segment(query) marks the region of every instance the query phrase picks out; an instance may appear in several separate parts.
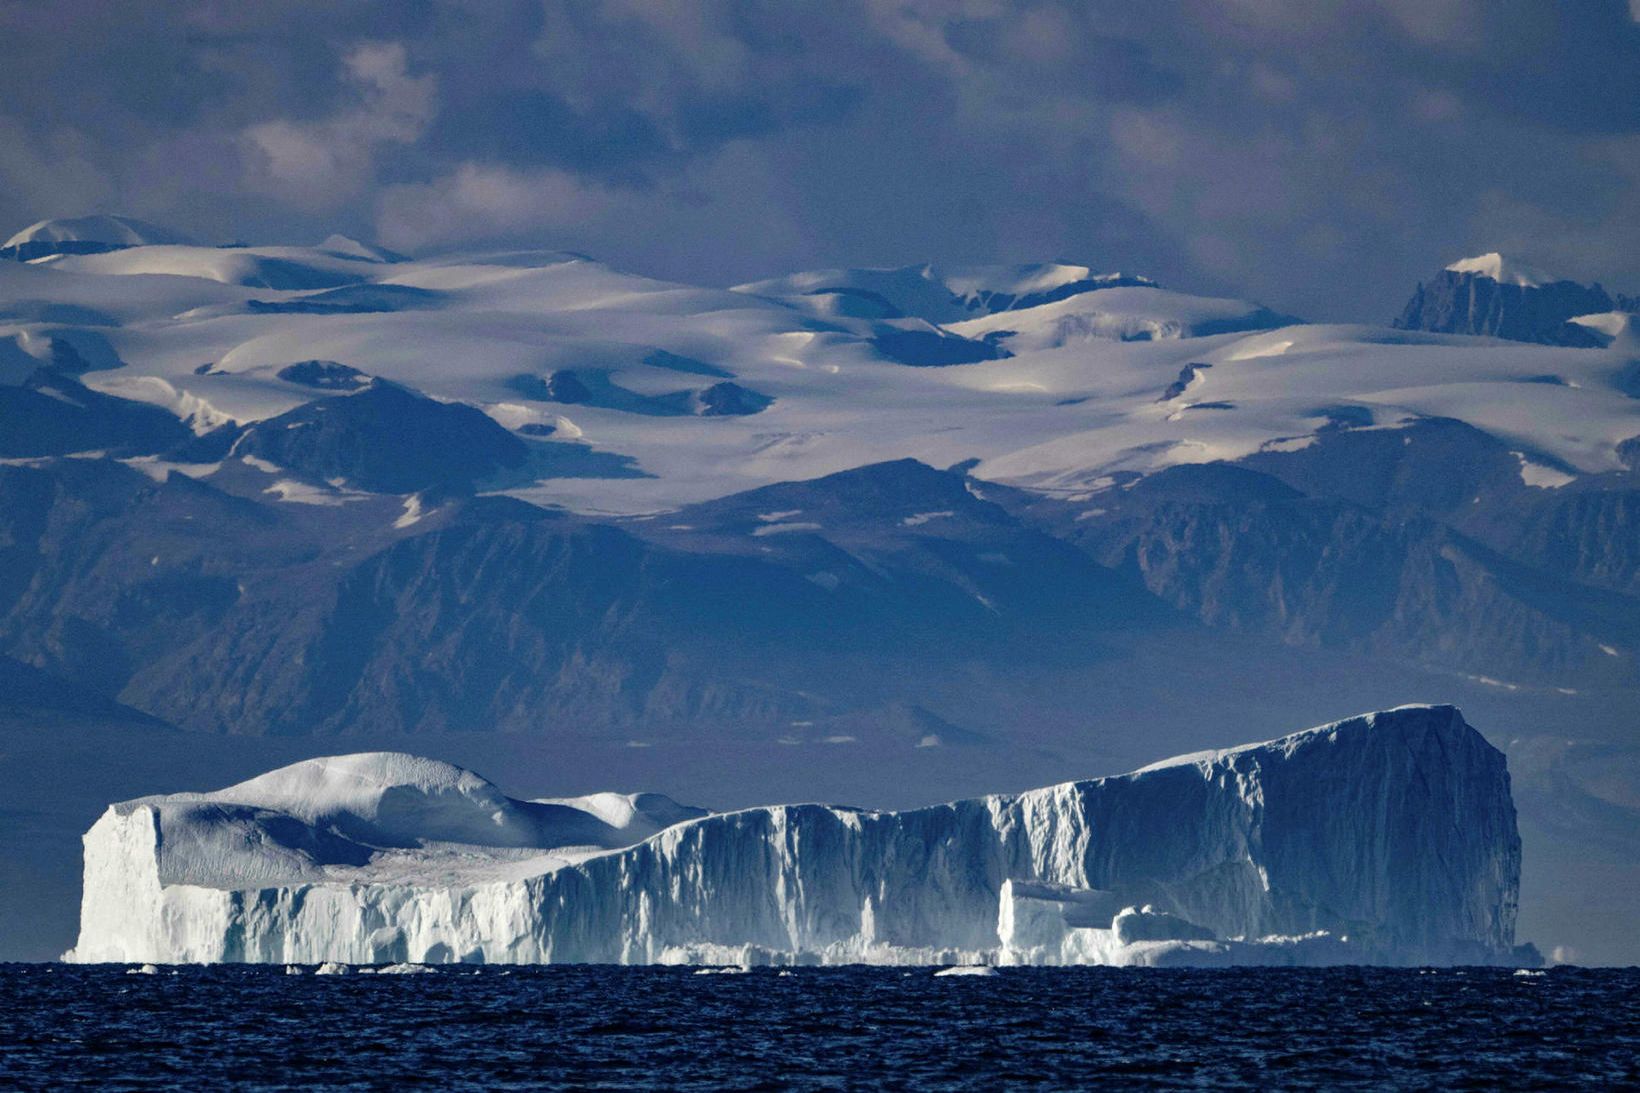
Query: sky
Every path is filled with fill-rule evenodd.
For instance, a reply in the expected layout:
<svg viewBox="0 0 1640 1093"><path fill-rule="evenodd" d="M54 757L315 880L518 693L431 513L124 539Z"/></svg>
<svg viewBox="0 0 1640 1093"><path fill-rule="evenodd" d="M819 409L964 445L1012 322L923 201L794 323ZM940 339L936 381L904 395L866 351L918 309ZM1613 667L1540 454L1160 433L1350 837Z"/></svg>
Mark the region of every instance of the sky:
<svg viewBox="0 0 1640 1093"><path fill-rule="evenodd" d="M362 0L311 2L0 0L0 235L46 217L113 211L152 220L214 242L313 242L336 230L418 254L482 245L546 246L586 252L626 270L706 284L729 284L816 266L1062 261L1151 275L1176 288L1247 296L1303 318L1386 322L1421 280L1456 258L1495 249L1571 278L1640 292L1640 0L1121 0L574 0Z"/></svg>

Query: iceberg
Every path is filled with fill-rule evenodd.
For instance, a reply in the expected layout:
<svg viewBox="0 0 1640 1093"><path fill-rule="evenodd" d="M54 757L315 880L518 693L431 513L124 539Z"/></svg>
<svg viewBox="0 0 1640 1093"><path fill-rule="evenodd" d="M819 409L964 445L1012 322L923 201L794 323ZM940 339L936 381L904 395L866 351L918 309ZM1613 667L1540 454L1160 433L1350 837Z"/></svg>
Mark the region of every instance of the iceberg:
<svg viewBox="0 0 1640 1093"><path fill-rule="evenodd" d="M297 965L592 962L734 965L869 963L986 966L1022 964L1425 964L1530 962L1530 948L1514 946L1521 850L1505 759L1452 706L1410 706L1349 719L1263 743L1178 757L1128 774L897 812L798 803L711 814L651 793L533 801L514 800L477 775L448 764L390 752L312 759L217 792L144 798L110 806L85 835L81 935L66 961L158 964L237 961Z"/></svg>

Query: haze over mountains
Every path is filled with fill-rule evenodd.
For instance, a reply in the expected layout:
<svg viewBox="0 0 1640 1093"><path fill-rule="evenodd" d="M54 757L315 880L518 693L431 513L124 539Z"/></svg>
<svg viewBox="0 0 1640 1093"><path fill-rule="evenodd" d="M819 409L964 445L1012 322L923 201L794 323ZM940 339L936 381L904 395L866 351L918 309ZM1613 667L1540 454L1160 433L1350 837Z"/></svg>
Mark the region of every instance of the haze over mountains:
<svg viewBox="0 0 1640 1093"><path fill-rule="evenodd" d="M787 765L827 778L889 755L883 770L938 770L890 805L996 789L995 770L1026 784L1102 773L1168 750L1232 743L1253 715L1236 697L1261 690L1259 716L1307 723L1413 700L1458 700L1514 763L1528 845L1523 937L1617 954L1615 923L1553 921L1559 935L1534 937L1532 844L1564 846L1588 886L1635 880L1640 793L1632 719L1640 699L1640 353L1633 298L1530 271L1495 255L1459 262L1418 287L1395 325L1307 325L1257 301L1198 297L1135 273L1080 265L813 271L724 290L654 281L570 253L512 252L413 259L335 236L316 246L210 247L123 217L37 224L6 241L0 269L0 638L8 723L280 737L517 733L544 755L569 741L785 752ZM756 777L726 769L704 791L755 798ZM652 787L696 800L695 786Z"/></svg>

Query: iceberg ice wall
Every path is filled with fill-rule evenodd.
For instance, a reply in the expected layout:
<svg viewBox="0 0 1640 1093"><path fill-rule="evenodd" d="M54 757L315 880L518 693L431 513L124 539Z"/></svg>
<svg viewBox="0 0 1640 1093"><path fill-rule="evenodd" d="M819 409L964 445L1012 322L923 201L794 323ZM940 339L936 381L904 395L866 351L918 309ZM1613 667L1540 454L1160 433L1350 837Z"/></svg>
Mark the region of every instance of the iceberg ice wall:
<svg viewBox="0 0 1640 1093"><path fill-rule="evenodd" d="M1510 960L1521 854L1504 759L1450 706L1418 706L1367 715L1257 745L1181 757L1130 774L898 813L793 804L706 815L655 795L548 802L512 801L479 777L448 765L389 753L308 761L218 793L150 798L111 806L85 836L85 885L80 941L67 958L80 961L553 962L1436 963Z"/></svg>

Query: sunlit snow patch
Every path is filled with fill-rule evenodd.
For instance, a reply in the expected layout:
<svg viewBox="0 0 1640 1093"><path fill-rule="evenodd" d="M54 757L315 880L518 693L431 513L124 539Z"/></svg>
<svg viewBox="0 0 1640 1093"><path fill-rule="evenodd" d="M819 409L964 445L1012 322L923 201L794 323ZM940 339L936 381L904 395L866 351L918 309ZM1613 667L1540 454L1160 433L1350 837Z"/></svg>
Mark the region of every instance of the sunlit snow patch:
<svg viewBox="0 0 1640 1093"><path fill-rule="evenodd" d="M1558 489L1576 480L1575 476L1530 459L1521 452L1517 451L1512 453L1520 463L1520 477L1527 486L1542 489Z"/></svg>
<svg viewBox="0 0 1640 1093"><path fill-rule="evenodd" d="M415 524L425 515L422 505L422 498L420 494L413 494L405 498L403 512L394 522L394 528L402 530Z"/></svg>
<svg viewBox="0 0 1640 1093"><path fill-rule="evenodd" d="M774 535L798 532L817 531L821 529L822 524L810 522L791 522L787 523L771 523L755 528L752 532L753 537L764 537Z"/></svg>
<svg viewBox="0 0 1640 1093"><path fill-rule="evenodd" d="M275 495L282 502L331 507L343 505L350 502L366 500L369 496L359 492L328 489L292 479L281 479L265 489L263 493Z"/></svg>
<svg viewBox="0 0 1640 1093"><path fill-rule="evenodd" d="M1460 260L1447 266L1448 271L1485 277L1503 284L1511 284L1522 287L1538 287L1558 281L1560 278L1507 258L1497 252L1490 252L1485 254Z"/></svg>

